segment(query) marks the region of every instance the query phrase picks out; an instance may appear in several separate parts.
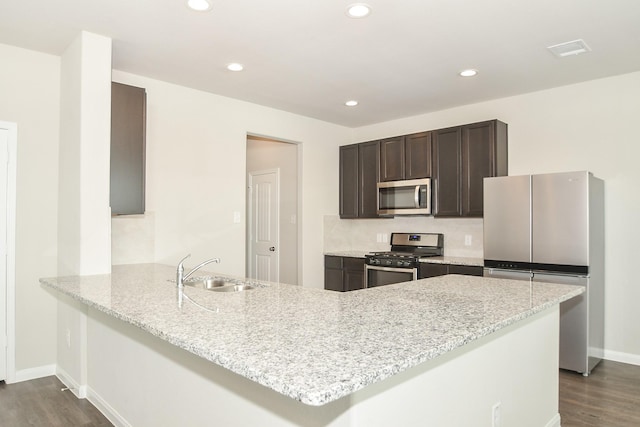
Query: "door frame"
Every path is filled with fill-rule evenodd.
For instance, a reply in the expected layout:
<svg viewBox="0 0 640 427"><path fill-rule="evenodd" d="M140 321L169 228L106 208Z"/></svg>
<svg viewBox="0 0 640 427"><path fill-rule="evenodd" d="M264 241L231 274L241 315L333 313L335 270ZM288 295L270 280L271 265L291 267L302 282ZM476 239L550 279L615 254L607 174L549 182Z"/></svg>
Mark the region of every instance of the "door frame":
<svg viewBox="0 0 640 427"><path fill-rule="evenodd" d="M277 213L276 218L276 246L277 250L275 251L278 273L275 281L279 281L280 271L280 211L280 168L273 168L247 172L247 210L248 214L247 223L247 236L246 267L246 273L249 278L256 273L251 268L252 262L253 240L251 232L252 230L253 218L255 211L253 203L253 178L258 175L275 174L277 190L276 199L276 209Z"/></svg>
<svg viewBox="0 0 640 427"><path fill-rule="evenodd" d="M6 275L6 362L6 369L7 377L5 381L7 383L15 382L15 252L16 246L15 242L16 216L16 175L17 153L17 123L0 121L0 128L8 130L7 196L6 217Z"/></svg>

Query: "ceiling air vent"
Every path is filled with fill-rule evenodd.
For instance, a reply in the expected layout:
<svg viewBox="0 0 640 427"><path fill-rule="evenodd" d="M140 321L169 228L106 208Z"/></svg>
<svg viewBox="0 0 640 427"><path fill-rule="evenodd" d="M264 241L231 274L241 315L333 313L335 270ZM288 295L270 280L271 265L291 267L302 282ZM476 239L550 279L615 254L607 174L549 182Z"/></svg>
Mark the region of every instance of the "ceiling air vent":
<svg viewBox="0 0 640 427"><path fill-rule="evenodd" d="M577 40L571 41L547 47L554 55L560 58L584 53L592 51L582 39Z"/></svg>

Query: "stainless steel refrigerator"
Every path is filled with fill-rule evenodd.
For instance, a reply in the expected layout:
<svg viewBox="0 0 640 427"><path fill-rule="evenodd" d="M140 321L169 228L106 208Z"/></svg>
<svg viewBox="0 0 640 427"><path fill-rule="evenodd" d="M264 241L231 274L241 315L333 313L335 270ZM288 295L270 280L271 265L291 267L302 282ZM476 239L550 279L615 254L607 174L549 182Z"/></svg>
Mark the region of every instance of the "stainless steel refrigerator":
<svg viewBox="0 0 640 427"><path fill-rule="evenodd" d="M586 376L602 358L604 343L604 182L586 171L549 174L484 178L484 276L581 285L585 287L585 293L560 305L560 368L579 372Z"/></svg>

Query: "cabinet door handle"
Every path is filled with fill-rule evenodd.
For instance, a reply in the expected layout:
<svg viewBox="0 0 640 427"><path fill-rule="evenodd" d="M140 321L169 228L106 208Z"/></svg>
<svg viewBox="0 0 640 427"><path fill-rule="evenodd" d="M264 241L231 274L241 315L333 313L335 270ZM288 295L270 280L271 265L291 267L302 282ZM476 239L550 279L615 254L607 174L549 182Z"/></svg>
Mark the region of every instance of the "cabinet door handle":
<svg viewBox="0 0 640 427"><path fill-rule="evenodd" d="M269 248L269 251L274 252L275 251L275 247L273 246Z"/></svg>

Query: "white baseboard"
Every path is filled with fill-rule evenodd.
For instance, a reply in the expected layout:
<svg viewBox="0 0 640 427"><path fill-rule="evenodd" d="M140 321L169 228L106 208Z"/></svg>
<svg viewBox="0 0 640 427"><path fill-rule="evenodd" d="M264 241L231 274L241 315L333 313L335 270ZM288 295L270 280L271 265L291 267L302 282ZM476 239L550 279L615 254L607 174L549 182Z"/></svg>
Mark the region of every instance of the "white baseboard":
<svg viewBox="0 0 640 427"><path fill-rule="evenodd" d="M559 413L558 413L547 423L545 427L561 427L561 418Z"/></svg>
<svg viewBox="0 0 640 427"><path fill-rule="evenodd" d="M78 383L60 367L57 367L56 371L56 375L59 379L77 398L82 399L87 398L87 385L81 385Z"/></svg>
<svg viewBox="0 0 640 427"><path fill-rule="evenodd" d="M53 365L48 365L37 367L16 371L14 377L10 383L14 383L36 379L54 375L56 374L56 364L51 364Z"/></svg>
<svg viewBox="0 0 640 427"><path fill-rule="evenodd" d="M605 349L604 351L603 358L607 360L613 361L640 366L640 355L628 353L614 351Z"/></svg>
<svg viewBox="0 0 640 427"><path fill-rule="evenodd" d="M87 399L116 427L131 427L131 424L125 419L99 395L95 391L89 387L87 391Z"/></svg>

